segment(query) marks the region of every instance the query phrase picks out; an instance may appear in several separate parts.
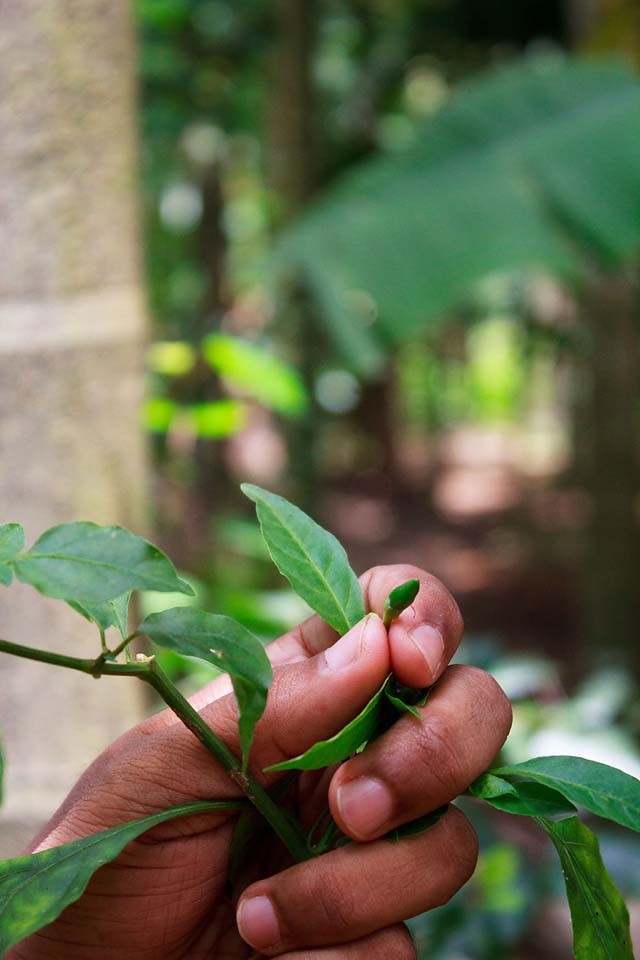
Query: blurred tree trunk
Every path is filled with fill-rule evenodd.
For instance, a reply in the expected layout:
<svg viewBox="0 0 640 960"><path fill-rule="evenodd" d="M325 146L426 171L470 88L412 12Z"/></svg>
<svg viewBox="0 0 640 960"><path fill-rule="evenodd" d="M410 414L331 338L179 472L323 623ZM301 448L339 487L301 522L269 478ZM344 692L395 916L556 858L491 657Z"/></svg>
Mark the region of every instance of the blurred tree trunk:
<svg viewBox="0 0 640 960"><path fill-rule="evenodd" d="M638 441L640 434L640 298L637 284L629 273L596 277L583 297L582 316L586 339L582 430L576 438L578 452L586 469L586 480L591 502L585 557L583 614L585 619L585 631L591 642L595 658L608 661L622 657L631 664L640 680L640 647L638 643L638 623L640 619L640 525L638 519L638 499L640 492Z"/></svg>
<svg viewBox="0 0 640 960"><path fill-rule="evenodd" d="M586 345L583 357L582 392L574 424L578 469L582 472L591 501L583 566L583 633L590 642L593 659L608 662L622 659L631 665L640 681L640 647L636 633L640 612L640 526L638 516L638 498L640 494L640 459L637 451L640 434L640 299L636 276L629 272L614 275L596 274L582 296L581 316ZM610 53L614 51L638 55L639 8L635 0L564 0L568 32L572 47Z"/></svg>
<svg viewBox="0 0 640 960"><path fill-rule="evenodd" d="M210 164L202 179L203 212L198 234L199 253L206 270L206 285L201 306L201 314L195 338L197 344L208 334L220 329L221 318L227 306L224 285L226 265L227 241L223 227L224 201L220 171L217 164ZM195 476L194 486L198 501L189 528L189 549L192 543L202 552L211 550L211 520L216 504L227 500L229 484L225 472L221 441L199 438L196 443L194 460ZM192 376L192 402L212 402L220 399L223 394L218 376L200 359Z"/></svg>
<svg viewBox="0 0 640 960"><path fill-rule="evenodd" d="M316 184L314 112L314 96L312 72L318 13L316 0L276 0L273 6L275 37L271 58L267 96L267 179L279 205L277 219L279 227L302 209L309 200ZM320 350L318 327L314 321L312 303L301 278L292 281L287 309L287 331L294 330L293 343L296 364L302 375L310 397L310 407L305 417L291 426L288 445L291 496L302 506L312 510L317 491L316 437L320 414L313 396L314 379Z"/></svg>
<svg viewBox="0 0 640 960"><path fill-rule="evenodd" d="M52 523L79 518L122 523L144 532L146 460L137 414L142 395L144 318L136 208L135 47L128 0L60 0L56 3L25 0L3 5L0 38L0 246L0 485L1 521L23 521L29 542ZM142 701L137 686L106 679L95 682L72 673L5 657L0 665L3 695L0 704L0 730L6 750L8 775L0 843L3 853L17 850L36 823L53 810L84 766L115 736L140 716ZM97 648L92 628L63 603L47 600L25 585L15 584L1 594L0 637L87 655Z"/></svg>

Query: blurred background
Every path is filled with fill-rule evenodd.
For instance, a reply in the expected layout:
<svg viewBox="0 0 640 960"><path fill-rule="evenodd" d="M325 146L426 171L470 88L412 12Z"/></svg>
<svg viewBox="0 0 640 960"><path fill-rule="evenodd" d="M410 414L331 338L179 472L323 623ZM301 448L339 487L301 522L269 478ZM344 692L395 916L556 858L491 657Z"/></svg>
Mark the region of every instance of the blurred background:
<svg viewBox="0 0 640 960"><path fill-rule="evenodd" d="M238 618L269 639L305 614L270 564L238 482L247 479L283 493L340 536L358 573L375 563L413 561L441 578L460 603L468 633L460 658L491 670L515 703L515 723L505 754L513 761L556 752L590 757L640 775L640 648L636 629L640 612L640 380L638 260L640 245L640 6L632 0L303 0L67 0L0 2L0 389L1 519L22 521L32 539L53 522L81 518L123 523L159 542L197 589L197 604ZM0 726L8 757L0 849L13 854L100 748L149 708L134 692L55 675L40 665L3 663ZM431 960L490 960L571 956L567 920L557 900L562 880L546 847L515 818L486 816L471 808L483 850L475 879L448 906L416 921L415 934ZM76 650L90 640L80 618L18 585L1 598L0 629L6 638ZM603 856L624 894L639 898L638 844L602 828ZM165 664L190 690L207 675L174 657ZM145 595L144 613L176 599Z"/></svg>

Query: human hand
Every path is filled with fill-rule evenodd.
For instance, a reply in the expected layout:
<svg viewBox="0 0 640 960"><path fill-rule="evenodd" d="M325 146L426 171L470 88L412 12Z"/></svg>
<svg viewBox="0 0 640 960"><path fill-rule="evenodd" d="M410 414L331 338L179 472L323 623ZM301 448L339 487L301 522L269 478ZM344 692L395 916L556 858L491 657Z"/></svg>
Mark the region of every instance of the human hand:
<svg viewBox="0 0 640 960"><path fill-rule="evenodd" d="M465 666L445 669L458 644L463 626L455 603L440 583L422 571L403 565L374 568L361 579L368 609L380 612L391 587L416 576L422 583L417 599L386 632L379 618L368 617L335 643L335 633L315 616L269 646L275 676L265 713L257 728L251 757L254 771L301 753L313 743L334 734L365 705L391 669L402 683L421 688L442 677L417 719L407 714L362 753L327 775L303 774L298 780L298 817L311 823L319 799L327 798L338 826L357 842L295 866L286 866L281 851L270 844L259 850L251 868L257 880L244 890L236 907L228 893L227 876L233 817L214 813L170 822L142 836L94 876L85 894L53 923L12 950L11 960L86 960L246 958L255 952L294 960L371 960L375 957L411 958L415 952L401 920L446 901L469 877L475 864L477 840L464 816L454 807L427 833L392 844L382 837L388 830L449 802L489 765L507 735L511 712L502 692L487 674ZM32 846L42 850L190 800L237 797L237 788L170 711L161 712L134 728L105 751L87 771ZM231 748L239 751L235 705L226 678L219 678L191 699L196 708ZM267 785L277 777L262 775Z"/></svg>

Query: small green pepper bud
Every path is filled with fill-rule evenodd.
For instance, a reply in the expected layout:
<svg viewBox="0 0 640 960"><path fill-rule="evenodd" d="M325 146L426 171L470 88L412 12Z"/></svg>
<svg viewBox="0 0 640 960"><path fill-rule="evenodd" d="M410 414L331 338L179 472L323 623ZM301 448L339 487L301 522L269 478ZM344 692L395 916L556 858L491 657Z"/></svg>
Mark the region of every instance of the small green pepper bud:
<svg viewBox="0 0 640 960"><path fill-rule="evenodd" d="M402 611L412 604L418 594L420 587L420 582L416 579L412 579L398 586L391 591L384 604L384 613L383 622L386 627L390 625L392 621L400 615Z"/></svg>

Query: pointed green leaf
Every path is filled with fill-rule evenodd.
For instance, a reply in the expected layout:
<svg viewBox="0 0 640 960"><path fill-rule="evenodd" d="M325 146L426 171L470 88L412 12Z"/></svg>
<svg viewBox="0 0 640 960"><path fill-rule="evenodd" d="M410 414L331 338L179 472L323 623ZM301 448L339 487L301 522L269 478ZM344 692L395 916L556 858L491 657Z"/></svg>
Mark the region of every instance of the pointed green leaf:
<svg viewBox="0 0 640 960"><path fill-rule="evenodd" d="M24 531L21 525L17 523L7 523L5 524L0 524L0 561L4 561L11 560L19 554L24 547L25 540Z"/></svg>
<svg viewBox="0 0 640 960"><path fill-rule="evenodd" d="M503 766L490 772L502 777L520 777L544 784L560 792L569 800L596 815L613 821L630 829L640 832L640 780L611 766L575 757L552 756L536 758L516 765Z"/></svg>
<svg viewBox="0 0 640 960"><path fill-rule="evenodd" d="M350 566L344 549L335 537L316 523L302 511L281 497L250 484L243 484L241 488L247 497L255 502L262 533L274 563L301 598L342 636L365 615L363 596L356 576Z"/></svg>
<svg viewBox="0 0 640 960"><path fill-rule="evenodd" d="M628 911L602 860L597 839L593 833L575 816L558 821L539 820L553 842L561 861L573 925L573 950L576 960L633 960Z"/></svg>
<svg viewBox="0 0 640 960"><path fill-rule="evenodd" d="M411 688L399 683L392 674L389 678L384 688L385 696L398 713L410 712L415 718L420 716L418 708L425 705L431 692L432 687L419 689Z"/></svg>
<svg viewBox="0 0 640 960"><path fill-rule="evenodd" d="M576 812L576 807L559 792L539 783L528 781L520 781L512 785L514 791L481 798L497 809L513 814L534 817L548 817L565 815Z"/></svg>
<svg viewBox="0 0 640 960"><path fill-rule="evenodd" d="M4 954L9 948L56 919L63 910L81 896L95 871L118 856L125 846L144 832L172 818L221 810L229 810L242 807L242 801L204 801L189 803L125 824L108 829L88 837L34 854L17 858L0 863L0 956Z"/></svg>
<svg viewBox="0 0 640 960"><path fill-rule="evenodd" d="M115 599L93 604L86 602L82 604L76 601L68 601L70 606L87 619L95 623L103 632L112 626L116 628L124 640L128 634L128 609L132 591L128 591Z"/></svg>
<svg viewBox="0 0 640 960"><path fill-rule="evenodd" d="M384 604L383 619L385 626L389 626L393 620L399 616L404 610L413 603L420 589L420 582L416 579L412 579L398 586L391 591Z"/></svg>
<svg viewBox="0 0 640 960"><path fill-rule="evenodd" d="M339 732L329 739L317 742L301 755L266 768L267 771L320 769L333 764L341 762L353 754L377 733L384 716L384 690L386 682L377 692L358 715Z"/></svg>
<svg viewBox="0 0 640 960"><path fill-rule="evenodd" d="M180 654L199 658L213 664L230 675L239 710L239 730L245 768L247 762L254 729L264 710L272 677L271 666L263 646L251 632L230 618L187 607L177 607L158 613L151 614L138 626L138 633L147 635L160 646L168 648Z"/></svg>
<svg viewBox="0 0 640 960"><path fill-rule="evenodd" d="M484 773L473 782L468 789L469 793L477 798L488 800L508 794L516 795L516 787L506 780L491 773Z"/></svg>
<svg viewBox="0 0 640 960"><path fill-rule="evenodd" d="M24 582L29 583L45 595L84 604L99 603L119 597L127 591L138 589L192 593L191 587L179 578L173 565L164 553L144 539L119 526L100 526L92 522L80 521L52 527L41 536L30 550L13 561L13 568L18 578Z"/></svg>
<svg viewBox="0 0 640 960"><path fill-rule="evenodd" d="M13 575L11 568L8 564L4 562L0 562L0 584L8 586L12 583Z"/></svg>
<svg viewBox="0 0 640 960"><path fill-rule="evenodd" d="M421 835L436 824L448 810L448 805L445 805L431 812L405 824L401 825L388 833L386 837L393 842L398 842L401 840Z"/></svg>

